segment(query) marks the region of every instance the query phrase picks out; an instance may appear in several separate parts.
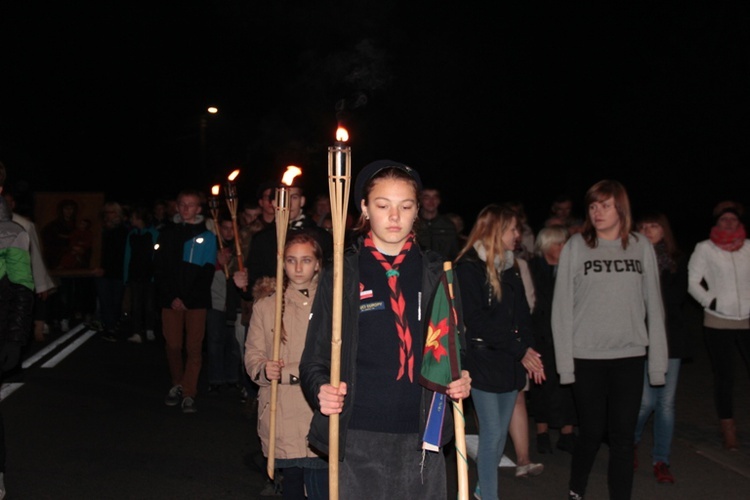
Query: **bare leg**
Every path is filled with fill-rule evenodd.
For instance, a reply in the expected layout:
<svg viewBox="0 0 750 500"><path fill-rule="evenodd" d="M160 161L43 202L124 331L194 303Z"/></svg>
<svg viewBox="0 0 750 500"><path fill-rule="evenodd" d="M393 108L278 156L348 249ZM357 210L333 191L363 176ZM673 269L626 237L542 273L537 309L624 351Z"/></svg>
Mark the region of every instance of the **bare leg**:
<svg viewBox="0 0 750 500"><path fill-rule="evenodd" d="M514 445L516 456L516 477L525 477L536 476L542 473L544 469L543 464L537 463L531 463L529 453L529 431L528 416L524 391L519 391L514 407L509 426L509 433Z"/></svg>
<svg viewBox="0 0 750 500"><path fill-rule="evenodd" d="M513 411L509 427L509 433L515 449L517 465L525 465L530 463L529 452L529 434L528 417L525 399L525 391L519 391Z"/></svg>

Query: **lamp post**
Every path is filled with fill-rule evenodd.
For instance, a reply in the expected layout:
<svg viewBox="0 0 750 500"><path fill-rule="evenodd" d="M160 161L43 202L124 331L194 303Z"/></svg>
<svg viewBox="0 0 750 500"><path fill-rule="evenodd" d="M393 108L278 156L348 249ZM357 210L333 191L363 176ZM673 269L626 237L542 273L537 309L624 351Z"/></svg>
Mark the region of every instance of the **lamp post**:
<svg viewBox="0 0 750 500"><path fill-rule="evenodd" d="M206 134L209 115L214 115L218 113L218 108L211 106L206 109L206 111L201 115L200 122L200 143L201 165L200 163L201 171L201 175L205 174L207 167L207 141Z"/></svg>

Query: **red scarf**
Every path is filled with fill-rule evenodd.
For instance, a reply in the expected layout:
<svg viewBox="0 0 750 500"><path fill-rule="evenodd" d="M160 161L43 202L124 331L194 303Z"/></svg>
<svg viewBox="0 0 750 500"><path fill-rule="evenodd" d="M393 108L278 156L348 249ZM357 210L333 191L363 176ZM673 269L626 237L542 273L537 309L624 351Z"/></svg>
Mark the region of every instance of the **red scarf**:
<svg viewBox="0 0 750 500"><path fill-rule="evenodd" d="M743 246L746 236L744 225L740 224L736 230L731 232L729 231L722 230L715 226L711 229L710 240L721 249L729 252L733 252L739 250Z"/></svg>
<svg viewBox="0 0 750 500"><path fill-rule="evenodd" d="M414 235L410 233L401 251L396 257L392 264L378 251L372 239L371 231L364 239L364 247L369 249L374 257L379 261L384 268L390 290L391 307L394 312L400 347L399 357L400 367L396 380L402 379L407 368L409 380L413 382L414 355L412 348L412 338L407 320L405 300L402 293L398 279L399 273L398 269L412 246Z"/></svg>

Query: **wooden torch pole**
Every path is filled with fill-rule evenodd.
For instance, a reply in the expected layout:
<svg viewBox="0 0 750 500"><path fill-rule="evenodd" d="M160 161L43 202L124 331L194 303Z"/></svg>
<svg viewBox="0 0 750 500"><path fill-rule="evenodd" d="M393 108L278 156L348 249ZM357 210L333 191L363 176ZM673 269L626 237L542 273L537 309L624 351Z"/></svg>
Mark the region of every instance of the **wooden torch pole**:
<svg viewBox="0 0 750 500"><path fill-rule="evenodd" d="M332 316L331 363L330 384L336 388L340 385L341 332L342 326L343 292L343 271L344 249L347 213L351 175L351 148L344 143L348 140L348 133L344 128L338 128L336 135L336 142L333 147L329 147L328 156L329 192L330 196L334 246L333 261L333 293ZM329 500L338 500L339 496L338 482L339 462L339 413L329 416Z"/></svg>
<svg viewBox="0 0 750 500"><path fill-rule="evenodd" d="M239 174L239 169L232 172L229 176L225 188L225 197L232 219L233 227L238 270L243 272L244 268L244 265L237 219L238 198L235 184L233 182ZM246 287L243 287L243 291L246 291Z"/></svg>
<svg viewBox="0 0 750 500"><path fill-rule="evenodd" d="M220 251L223 250L223 240L220 233L218 214L219 199L218 198L220 187L219 185L214 185L211 190L212 196L210 196L208 200L209 208L214 224L214 232L217 238ZM225 263L223 267L226 278L229 278L229 273L227 264Z"/></svg>
<svg viewBox="0 0 750 500"><path fill-rule="evenodd" d="M276 296L275 315L273 338L273 348L272 361L279 361L280 353L283 303L284 250L289 222L289 210L290 200L287 185L291 185L294 175L288 176L292 168L298 173L302 172L296 167L290 166L282 181L282 185L276 190L276 214L275 218L277 243ZM269 442L268 446L267 467L267 472L270 478L274 479L275 464L276 418L279 380L272 380L271 385Z"/></svg>

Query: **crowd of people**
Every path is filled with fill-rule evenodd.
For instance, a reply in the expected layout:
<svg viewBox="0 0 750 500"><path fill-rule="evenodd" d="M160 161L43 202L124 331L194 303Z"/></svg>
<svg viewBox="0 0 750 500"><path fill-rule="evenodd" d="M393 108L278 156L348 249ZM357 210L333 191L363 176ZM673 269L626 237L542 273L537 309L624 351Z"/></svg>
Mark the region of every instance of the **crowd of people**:
<svg viewBox="0 0 750 500"><path fill-rule="evenodd" d="M38 230L30 218L14 213L13 191L3 190L7 174L0 163L0 225L13 229L0 239L0 291L22 302L0 327L0 370L12 370L28 337L17 333L20 324L36 342L53 330L66 331L81 321L101 331L103 341L142 343L163 339L169 380L164 402L188 414L198 411L201 376L206 379L208 393L235 390L258 408L258 435L265 457L273 448L276 476L262 493L292 499L328 499L329 419L338 414L339 488L344 498L446 498L446 454L424 451L425 428L434 392L419 384L430 306L446 260L454 264L463 372L447 386L446 395L454 401L466 399L476 419L478 435L476 500L500 498L498 467L511 437L517 478L542 475L545 465L530 461L529 422L533 420L538 454L571 453L568 498L584 499L593 462L604 442L609 453L608 482L610 498L630 498L645 424L653 416L653 444L649 461L658 483L675 483L669 457L675 422L675 398L681 362L693 354L682 309L690 296L704 308L704 333L714 373L714 403L726 450L739 449L733 410L734 361L738 352L750 364L750 252L740 203L725 200L716 206L710 235L690 252L680 249L667 216L659 212L632 213L626 187L611 179L591 185L583 200L584 217L575 216L573 199L564 194L552 200L549 215L535 232L519 201L487 204L465 232L462 217L440 211L441 191L423 182L414 167L382 159L360 169L353 187L355 215L347 214L344 259L340 383L332 385L333 241L330 198L320 193L308 207L302 181L289 185L289 220L283 249L277 249L276 182L263 182L234 215L201 192L186 188L171 198L144 205L105 201L96 232L91 218L80 216L75 198L59 200L56 217ZM448 411L438 447L451 446L452 422ZM0 449L0 498L4 495L2 453ZM276 290L279 268L283 275L283 289ZM372 470L388 471L388 482Z"/></svg>

